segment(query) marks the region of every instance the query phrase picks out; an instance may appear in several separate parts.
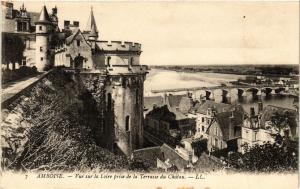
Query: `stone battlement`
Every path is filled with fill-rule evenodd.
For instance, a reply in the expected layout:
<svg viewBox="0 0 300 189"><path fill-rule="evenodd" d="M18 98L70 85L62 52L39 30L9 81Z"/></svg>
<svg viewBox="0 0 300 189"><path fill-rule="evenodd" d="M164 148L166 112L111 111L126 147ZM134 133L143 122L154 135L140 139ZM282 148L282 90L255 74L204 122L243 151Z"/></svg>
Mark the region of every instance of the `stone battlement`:
<svg viewBox="0 0 300 189"><path fill-rule="evenodd" d="M132 42L122 41L97 41L97 43L101 50L108 51L135 51L140 52L141 50L141 44Z"/></svg>

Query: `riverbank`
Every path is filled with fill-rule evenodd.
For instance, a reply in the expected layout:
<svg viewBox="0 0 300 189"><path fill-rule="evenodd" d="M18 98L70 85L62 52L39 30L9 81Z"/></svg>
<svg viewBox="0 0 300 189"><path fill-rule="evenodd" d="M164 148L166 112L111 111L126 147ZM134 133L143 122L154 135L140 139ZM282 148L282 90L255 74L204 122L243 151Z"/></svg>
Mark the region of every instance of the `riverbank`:
<svg viewBox="0 0 300 189"><path fill-rule="evenodd" d="M156 65L158 66L150 66L151 69L157 69L175 71L179 72L194 73L200 72L205 73L213 73L228 74L251 75L256 76L277 77L292 77L296 76L298 77L299 72L298 65L243 65L190 65L186 65L182 66L176 65L168 65L160 66Z"/></svg>

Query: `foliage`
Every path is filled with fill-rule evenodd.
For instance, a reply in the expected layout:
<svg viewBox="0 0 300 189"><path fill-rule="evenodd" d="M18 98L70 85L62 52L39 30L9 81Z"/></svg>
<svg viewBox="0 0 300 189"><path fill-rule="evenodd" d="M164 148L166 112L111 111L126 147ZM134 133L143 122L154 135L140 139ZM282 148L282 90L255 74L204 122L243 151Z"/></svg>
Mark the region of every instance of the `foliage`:
<svg viewBox="0 0 300 189"><path fill-rule="evenodd" d="M23 52L25 48L24 40L19 36L10 34L7 34L3 33L2 36L2 64L4 63L6 64L10 62L17 62L21 63L22 61L23 56Z"/></svg>
<svg viewBox="0 0 300 189"><path fill-rule="evenodd" d="M294 122L295 118L294 114L288 111L287 111L283 113L275 112L274 113L271 117L271 122L274 126L276 130L277 129L280 134L282 130L290 126L294 126Z"/></svg>
<svg viewBox="0 0 300 189"><path fill-rule="evenodd" d="M298 155L297 149L288 147L284 145L280 145L277 143L272 144L269 142L262 145L256 145L251 147L246 144L244 147L245 152L244 154L236 153L230 154L228 158L228 162L235 168L239 170L252 172L253 171L265 172L282 171L286 171L297 170L298 166L298 160L297 153Z"/></svg>
<svg viewBox="0 0 300 189"><path fill-rule="evenodd" d="M38 74L36 67L27 67L23 66L18 69L14 70L2 70L2 84L6 84L4 83L15 81L26 77L29 76Z"/></svg>
<svg viewBox="0 0 300 189"><path fill-rule="evenodd" d="M202 139L200 140L192 143L193 150L194 148L195 150L195 155L199 157L200 157L202 153L207 151L207 139Z"/></svg>

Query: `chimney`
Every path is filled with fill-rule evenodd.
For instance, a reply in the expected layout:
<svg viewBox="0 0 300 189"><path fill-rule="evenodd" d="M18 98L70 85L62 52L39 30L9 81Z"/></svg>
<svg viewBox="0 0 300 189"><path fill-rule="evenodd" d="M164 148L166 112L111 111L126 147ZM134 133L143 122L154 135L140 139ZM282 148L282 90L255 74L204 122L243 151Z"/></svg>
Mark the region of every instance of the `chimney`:
<svg viewBox="0 0 300 189"><path fill-rule="evenodd" d="M263 110L263 103L264 102L260 101L258 103L258 111L260 114Z"/></svg>
<svg viewBox="0 0 300 189"><path fill-rule="evenodd" d="M164 93L163 98L164 103L166 106L167 102L167 97L168 99L167 93Z"/></svg>
<svg viewBox="0 0 300 189"><path fill-rule="evenodd" d="M75 27L79 27L79 21L73 21L73 24Z"/></svg>
<svg viewBox="0 0 300 189"><path fill-rule="evenodd" d="M69 29L70 23L70 21L68 20L64 20L64 29Z"/></svg>
<svg viewBox="0 0 300 189"><path fill-rule="evenodd" d="M251 107L250 110L250 117L254 117L255 115L255 111L254 107Z"/></svg>

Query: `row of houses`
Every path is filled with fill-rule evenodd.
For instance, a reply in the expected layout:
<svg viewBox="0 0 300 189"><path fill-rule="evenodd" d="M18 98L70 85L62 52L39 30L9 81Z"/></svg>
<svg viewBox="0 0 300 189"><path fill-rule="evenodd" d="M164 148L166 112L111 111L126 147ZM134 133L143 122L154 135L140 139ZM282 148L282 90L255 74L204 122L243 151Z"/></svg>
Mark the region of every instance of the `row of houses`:
<svg viewBox="0 0 300 189"><path fill-rule="evenodd" d="M264 108L262 102L260 102L257 114L251 107L250 114L246 113L241 105L220 103L208 100L200 102L194 102L190 94L182 95L170 95L145 97L144 102L144 113L145 119L144 132L149 132L164 142L164 146L171 150L187 163L185 168L191 168L198 163L202 153L207 152L211 155L219 157L226 157L228 153L233 151L243 153L243 146L246 144L250 146L267 142L274 142L276 139L276 135L287 136L293 140L297 140L298 132L298 115L296 110L273 106L269 105ZM161 162L162 157L156 166L168 165L169 160L165 156L165 162ZM219 164L223 162L216 162Z"/></svg>

